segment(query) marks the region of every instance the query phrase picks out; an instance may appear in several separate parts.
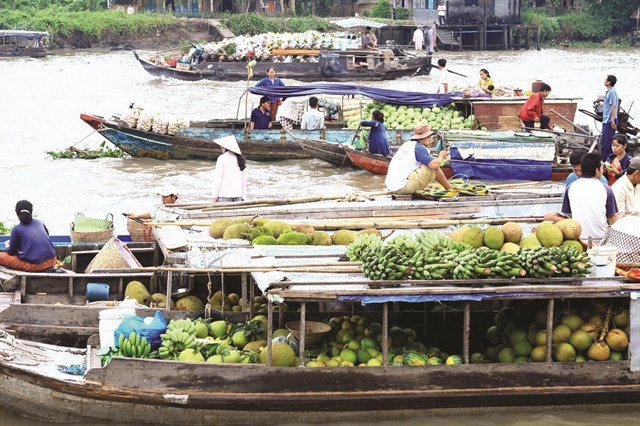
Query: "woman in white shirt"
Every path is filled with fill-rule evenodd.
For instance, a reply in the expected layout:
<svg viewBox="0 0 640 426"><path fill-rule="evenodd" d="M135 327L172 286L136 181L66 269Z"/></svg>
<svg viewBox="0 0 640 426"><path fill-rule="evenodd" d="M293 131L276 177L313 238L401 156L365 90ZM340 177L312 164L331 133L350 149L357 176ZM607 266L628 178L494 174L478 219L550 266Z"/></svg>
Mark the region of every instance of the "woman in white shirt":
<svg viewBox="0 0 640 426"><path fill-rule="evenodd" d="M246 200L246 180L245 176L246 162L241 152L234 135L213 140L223 148L223 154L218 157L215 169L212 196L214 202L234 202Z"/></svg>

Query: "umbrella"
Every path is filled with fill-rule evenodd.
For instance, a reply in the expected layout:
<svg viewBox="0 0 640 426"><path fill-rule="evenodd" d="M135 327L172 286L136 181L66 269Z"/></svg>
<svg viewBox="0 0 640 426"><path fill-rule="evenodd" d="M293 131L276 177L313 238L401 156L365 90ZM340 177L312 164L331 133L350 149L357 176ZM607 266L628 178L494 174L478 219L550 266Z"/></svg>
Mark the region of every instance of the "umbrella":
<svg viewBox="0 0 640 426"><path fill-rule="evenodd" d="M337 20L331 22L343 28L364 27L380 28L388 25L387 24L374 21L371 21L359 18L349 18L345 19Z"/></svg>

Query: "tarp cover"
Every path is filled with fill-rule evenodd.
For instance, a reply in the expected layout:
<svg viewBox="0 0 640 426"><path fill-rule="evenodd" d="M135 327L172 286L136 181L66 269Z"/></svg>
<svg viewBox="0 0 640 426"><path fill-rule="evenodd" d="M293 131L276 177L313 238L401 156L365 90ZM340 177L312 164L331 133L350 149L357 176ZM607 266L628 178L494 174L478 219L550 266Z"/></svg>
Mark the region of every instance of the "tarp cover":
<svg viewBox="0 0 640 426"><path fill-rule="evenodd" d="M451 103L453 98L459 97L462 93L456 92L441 94L433 94L418 92L401 91L345 84L328 84L301 85L295 86L273 87L253 87L249 88L249 92L254 94L273 97L285 97L307 96L316 94L337 95L362 95L372 99L391 104L421 107L429 107L446 105Z"/></svg>

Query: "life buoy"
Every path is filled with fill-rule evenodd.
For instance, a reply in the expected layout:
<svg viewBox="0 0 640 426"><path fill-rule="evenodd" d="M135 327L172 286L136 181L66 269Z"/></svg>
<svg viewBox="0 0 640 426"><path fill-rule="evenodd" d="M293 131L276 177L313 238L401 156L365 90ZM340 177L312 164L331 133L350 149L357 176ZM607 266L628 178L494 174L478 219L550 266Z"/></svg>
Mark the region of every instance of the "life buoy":
<svg viewBox="0 0 640 426"><path fill-rule="evenodd" d="M327 65L322 69L322 73L325 77L329 77L333 76L335 72L332 66L331 65Z"/></svg>
<svg viewBox="0 0 640 426"><path fill-rule="evenodd" d="M222 68L217 68L217 71L216 69L215 73L218 78L222 78L225 77L226 73L224 69Z"/></svg>
<svg viewBox="0 0 640 426"><path fill-rule="evenodd" d="M21 54L21 49L17 46L13 48L13 54L17 56Z"/></svg>

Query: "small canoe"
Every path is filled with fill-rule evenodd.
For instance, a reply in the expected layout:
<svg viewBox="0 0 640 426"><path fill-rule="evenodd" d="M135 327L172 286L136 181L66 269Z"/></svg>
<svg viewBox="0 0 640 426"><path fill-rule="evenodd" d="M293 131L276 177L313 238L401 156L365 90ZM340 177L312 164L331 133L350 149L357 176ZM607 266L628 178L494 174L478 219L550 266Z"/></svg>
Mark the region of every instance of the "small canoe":
<svg viewBox="0 0 640 426"><path fill-rule="evenodd" d="M329 142L321 139L315 139L299 137L295 137L296 141L304 151L313 157L324 161L328 163L342 167L346 166L351 167L355 167L349 158L342 144Z"/></svg>
<svg viewBox="0 0 640 426"><path fill-rule="evenodd" d="M365 150L359 150L352 147L345 147L345 150L352 163L357 167L368 171L375 174L386 175L392 157L380 154L372 154Z"/></svg>

